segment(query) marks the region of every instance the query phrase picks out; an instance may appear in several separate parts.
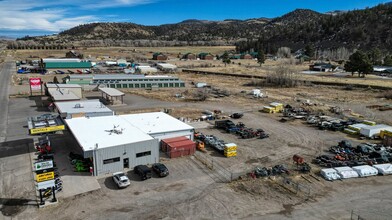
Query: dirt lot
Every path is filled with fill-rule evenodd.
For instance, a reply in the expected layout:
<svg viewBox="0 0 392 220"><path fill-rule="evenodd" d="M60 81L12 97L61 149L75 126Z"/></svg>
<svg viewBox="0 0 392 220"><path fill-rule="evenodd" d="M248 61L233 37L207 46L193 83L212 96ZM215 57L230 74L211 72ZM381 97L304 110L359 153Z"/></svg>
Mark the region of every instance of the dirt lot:
<svg viewBox="0 0 392 220"><path fill-rule="evenodd" d="M110 177L98 179L102 189L61 200L58 205L38 210L31 207L20 212L14 219L49 219L55 216L59 219L208 219L216 218L229 219L350 219L353 210L354 219L359 215L366 219L390 219L392 202L390 186L392 179L389 175L332 182L324 181L318 174L319 167L312 165L314 178L309 175L301 175L293 171L290 178L295 184L300 184L301 189L297 194L295 188L288 186L282 178L253 179L245 176L239 180L229 183L222 183L219 172L210 169L194 156L172 160L162 157L171 172L169 176L164 178L153 178L142 182L130 172L131 186L123 190L116 190ZM379 97L381 91L368 88L347 90L341 87L329 86L305 86L294 88L278 88L266 87L262 89L267 98L253 98L248 93L256 87L246 85L252 80L216 76L175 73L186 82L186 88L181 89L145 90L128 90L124 100L127 105L112 108L120 113L160 110L167 108L173 109L173 116L194 119L201 115L201 111L219 109L228 114L235 112L244 112L245 116L239 120L250 127L264 129L271 136L266 139L239 139L235 136L209 127L197 130L207 134L212 134L228 142L235 142L238 146L238 157L225 158L208 148L205 155L230 172L236 173L250 170L256 166L269 166L284 163L294 170L295 168L291 161L292 154L301 154L308 161L342 139L351 139L355 144L361 141L339 132L320 131L299 121L281 123L279 115L262 113L258 111L262 106L274 101L278 101L297 106L307 100L318 105L309 107L316 111L325 111L331 106L337 105L363 115L371 120L392 124L390 112L382 112L364 107L373 104L391 104L391 101ZM209 92L206 101L195 101L198 91L190 82L206 82L214 88L226 91L231 95L217 98ZM25 83L19 85L15 81L10 92L15 95L28 91ZM98 93L90 92L85 95L94 98ZM229 71L237 71L229 69L241 65L235 64L227 67ZM252 71L259 68L255 66L245 70ZM184 98L176 98L175 94L182 94ZM51 76L45 76L49 81ZM179 52L174 49L173 53Z"/></svg>

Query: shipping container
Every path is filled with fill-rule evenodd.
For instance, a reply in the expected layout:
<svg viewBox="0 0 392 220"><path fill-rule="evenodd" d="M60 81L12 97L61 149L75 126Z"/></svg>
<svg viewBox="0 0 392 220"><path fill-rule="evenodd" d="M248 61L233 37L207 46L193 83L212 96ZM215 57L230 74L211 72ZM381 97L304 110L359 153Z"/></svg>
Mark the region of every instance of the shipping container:
<svg viewBox="0 0 392 220"><path fill-rule="evenodd" d="M167 153L170 158L174 158L184 156L192 155L195 153L196 149L196 143L190 140L183 140L185 141L180 141L172 143L169 143L167 146Z"/></svg>
<svg viewBox="0 0 392 220"><path fill-rule="evenodd" d="M177 137L164 139L161 140L161 148L162 152L166 152L167 150L167 146L169 143L173 143L176 142L189 140L190 139L184 136L179 136L181 137Z"/></svg>

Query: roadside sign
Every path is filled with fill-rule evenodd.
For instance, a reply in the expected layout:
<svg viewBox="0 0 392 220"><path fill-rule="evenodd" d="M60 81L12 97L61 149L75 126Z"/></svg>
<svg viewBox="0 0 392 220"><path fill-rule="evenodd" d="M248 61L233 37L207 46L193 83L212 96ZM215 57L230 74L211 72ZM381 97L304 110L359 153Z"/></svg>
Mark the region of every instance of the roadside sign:
<svg viewBox="0 0 392 220"><path fill-rule="evenodd" d="M50 187L54 187L55 185L55 180L48 180L50 181L39 182L37 185L38 190L43 189L49 188Z"/></svg>
<svg viewBox="0 0 392 220"><path fill-rule="evenodd" d="M36 171L35 170L36 174L41 174L49 172L54 172L55 169L53 168L47 168L49 169L37 170Z"/></svg>
<svg viewBox="0 0 392 220"><path fill-rule="evenodd" d="M54 172L46 172L48 173L37 174L36 177L37 182L41 182L49 180L53 180L54 178Z"/></svg>
<svg viewBox="0 0 392 220"><path fill-rule="evenodd" d="M58 131L65 130L65 126L63 125L60 125L56 126L46 127L38 128L34 128L30 129L30 134L34 134L45 133Z"/></svg>
<svg viewBox="0 0 392 220"><path fill-rule="evenodd" d="M32 90L41 90L41 78L30 78L29 81L31 89Z"/></svg>
<svg viewBox="0 0 392 220"><path fill-rule="evenodd" d="M37 162L33 165L35 166L35 171L43 170L46 169L53 168L53 162L52 160L49 160L45 161Z"/></svg>

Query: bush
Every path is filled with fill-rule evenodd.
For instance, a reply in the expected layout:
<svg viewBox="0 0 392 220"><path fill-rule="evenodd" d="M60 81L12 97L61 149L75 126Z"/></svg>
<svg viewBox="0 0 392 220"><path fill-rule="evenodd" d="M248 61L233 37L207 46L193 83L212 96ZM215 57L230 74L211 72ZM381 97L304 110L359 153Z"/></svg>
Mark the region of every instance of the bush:
<svg viewBox="0 0 392 220"><path fill-rule="evenodd" d="M276 70L276 71L272 73L268 73L265 81L266 83L267 84L276 86L281 87L295 87L301 85L301 81L299 79L299 75L289 68L284 66L279 66Z"/></svg>

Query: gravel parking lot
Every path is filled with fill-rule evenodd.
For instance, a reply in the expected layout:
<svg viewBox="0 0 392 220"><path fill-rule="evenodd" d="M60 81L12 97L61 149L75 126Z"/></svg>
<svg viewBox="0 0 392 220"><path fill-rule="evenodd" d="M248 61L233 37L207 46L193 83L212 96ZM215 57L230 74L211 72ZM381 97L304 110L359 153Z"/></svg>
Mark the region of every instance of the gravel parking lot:
<svg viewBox="0 0 392 220"><path fill-rule="evenodd" d="M303 192L296 194L281 185L282 178L253 179L245 176L239 180L228 183L222 182L218 172L207 167L196 156L173 159L169 159L162 154L162 162L170 169L170 175L161 179L155 175L150 179L142 181L131 171L127 173L132 183L128 188L118 190L110 176L94 179L98 187L93 190L72 193L68 196L59 195L60 201L57 205L40 209L36 208L36 200L32 175L31 161L33 137L27 134L26 117L46 113L39 98L11 98L6 100L8 108L6 117L5 130L4 142L0 143L0 219L77 219L210 219L214 218L229 219L247 218L254 219L350 219L352 212L366 219L390 219L392 202L390 186L392 182L391 176L380 176L332 182L323 181L317 174L318 167L312 165L317 180L307 175L308 181L295 173L291 176L292 180L305 186L310 189L310 196L305 196ZM349 139L356 143L361 140L351 138L340 132L322 131L297 121L282 123L278 115L257 112L263 102L253 99L243 106L224 99L215 102L210 100L202 103L194 102L169 102L128 94L124 97L128 106L114 107L117 111L137 110L141 108L192 108L198 111L206 109L223 109L227 112L244 111L246 116L234 122L241 121L251 128L263 128L271 137L264 139L240 139L236 136L207 126L206 122L198 122L197 131L214 135L228 142L235 142L238 146L238 156L231 158L226 158L207 147L207 153L203 155L215 161L232 173L250 170L256 166L270 166L284 162L294 169L291 158L293 154L300 154L308 161L342 139ZM66 154L77 147L75 141L66 134L53 136L53 142L59 154L59 170L64 176L87 177L87 175L78 175L73 172ZM75 189L83 188L80 180L73 181L71 177L68 182L64 181L64 188ZM88 93L93 96L98 94Z"/></svg>

